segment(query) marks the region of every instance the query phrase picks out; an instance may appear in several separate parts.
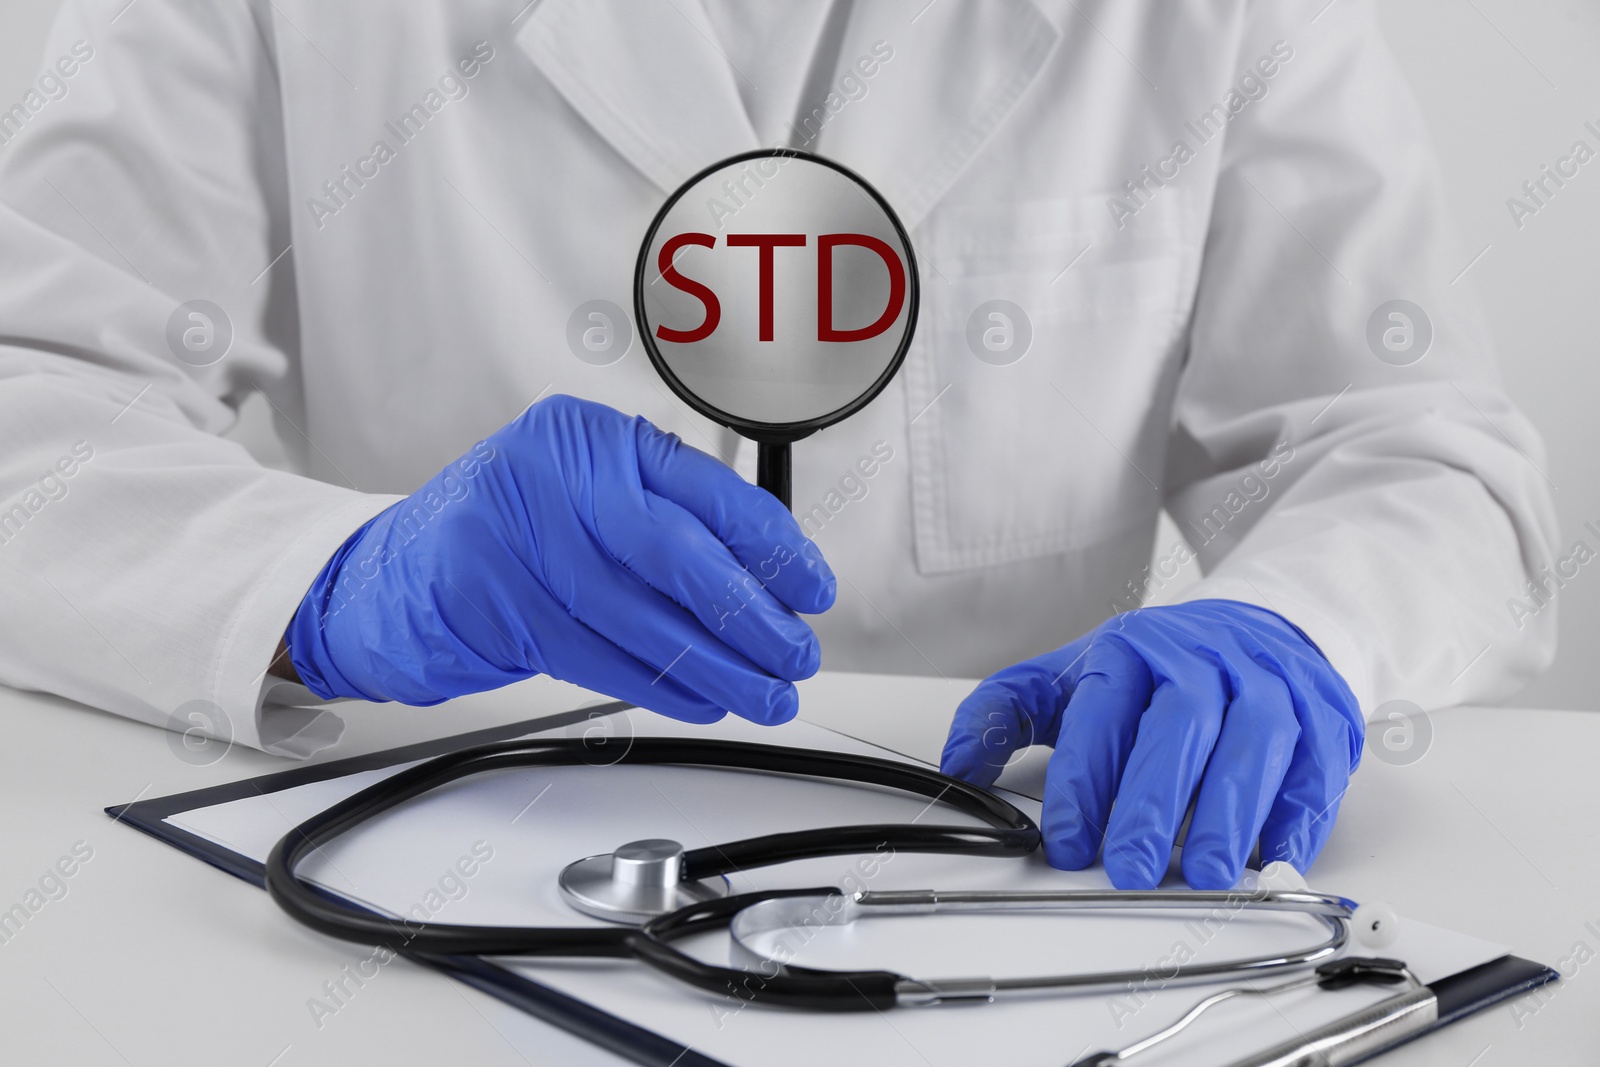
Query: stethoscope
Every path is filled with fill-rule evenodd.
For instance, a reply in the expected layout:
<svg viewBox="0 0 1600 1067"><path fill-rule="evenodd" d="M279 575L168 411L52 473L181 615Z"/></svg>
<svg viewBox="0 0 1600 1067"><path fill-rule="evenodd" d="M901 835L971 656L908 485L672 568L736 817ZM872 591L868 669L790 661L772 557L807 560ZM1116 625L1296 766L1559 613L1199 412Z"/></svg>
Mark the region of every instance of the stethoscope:
<svg viewBox="0 0 1600 1067"><path fill-rule="evenodd" d="M275 845L265 865L266 888L281 907L303 924L331 936L417 954L629 958L698 989L721 995L731 987L748 989L756 1002L821 1011L858 1011L994 1000L1029 994L1072 993L1258 976L1316 966L1318 972L1295 985L1398 981L1410 976L1397 961L1335 958L1350 938L1355 904L1341 897L1299 890L1195 891L848 891L833 887L776 889L729 895L727 873L819 857L894 851L1019 858L1038 849L1041 832L1025 813L993 794L921 766L866 756L730 741L636 737L610 765L736 768L904 791L971 816L985 825L869 824L783 832L686 851L673 841L641 841L569 864L560 876L562 894L577 911L610 921L604 926L558 927L454 925L386 916L349 903L301 878L295 870L306 856L379 815L444 785L485 772L514 768L594 766L592 748L581 739L531 739L483 745L436 757L369 786L295 827ZM1015 977L917 977L886 970L828 970L791 964L792 943L818 928L882 917L960 912L1218 910L1295 913L1316 917L1325 928L1323 937L1289 951L1223 961L1110 971ZM734 966L708 963L675 947L683 938L717 930L726 930L734 946Z"/></svg>

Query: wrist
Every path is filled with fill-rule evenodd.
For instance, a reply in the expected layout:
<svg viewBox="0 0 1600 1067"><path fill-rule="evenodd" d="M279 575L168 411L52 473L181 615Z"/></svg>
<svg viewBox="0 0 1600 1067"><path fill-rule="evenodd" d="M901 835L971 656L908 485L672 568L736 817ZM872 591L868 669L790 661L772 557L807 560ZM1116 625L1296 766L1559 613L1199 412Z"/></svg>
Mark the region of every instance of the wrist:
<svg viewBox="0 0 1600 1067"><path fill-rule="evenodd" d="M305 684L295 667L291 657L286 635L281 637L277 648L267 670L269 675L300 684Z"/></svg>
<svg viewBox="0 0 1600 1067"><path fill-rule="evenodd" d="M350 535L319 572L304 595L285 631L281 645L284 656L282 661L300 683L321 699L354 698L381 701L389 698L366 692L344 674L333 652L337 634L330 633L330 626L338 626L338 616L348 608L339 588L345 565L374 524L391 512L391 508L370 520Z"/></svg>

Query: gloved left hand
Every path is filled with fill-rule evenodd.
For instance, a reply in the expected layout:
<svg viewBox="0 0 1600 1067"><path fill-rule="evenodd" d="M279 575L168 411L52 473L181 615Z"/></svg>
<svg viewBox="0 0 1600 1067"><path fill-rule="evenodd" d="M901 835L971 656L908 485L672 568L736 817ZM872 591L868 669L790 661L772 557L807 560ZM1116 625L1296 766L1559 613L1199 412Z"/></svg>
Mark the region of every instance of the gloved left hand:
<svg viewBox="0 0 1600 1067"><path fill-rule="evenodd" d="M1233 601L1203 600L1127 612L1055 652L1006 668L981 683L956 712L942 760L943 772L983 786L991 786L1014 751L1036 743L1055 746L1046 771L1043 822L1045 857L1056 868L1083 869L1101 852L1112 883L1122 889L1152 888L1164 878L1183 817L1194 804L1181 864L1186 882L1196 889L1228 889L1237 882L1257 840L1263 863L1282 860L1305 872L1324 845L1363 744L1365 724L1353 693L1316 647L1297 629L1273 612Z"/></svg>

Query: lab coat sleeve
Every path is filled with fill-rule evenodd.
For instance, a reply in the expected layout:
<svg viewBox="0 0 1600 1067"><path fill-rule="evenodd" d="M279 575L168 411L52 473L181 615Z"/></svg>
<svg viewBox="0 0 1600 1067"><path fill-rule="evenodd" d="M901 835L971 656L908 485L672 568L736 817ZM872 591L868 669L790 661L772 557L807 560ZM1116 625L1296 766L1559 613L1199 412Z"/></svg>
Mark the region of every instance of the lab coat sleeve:
<svg viewBox="0 0 1600 1067"><path fill-rule="evenodd" d="M1168 507L1206 571L1178 599L1229 598L1273 609L1299 626L1342 673L1367 712L1396 697L1428 707L1506 699L1548 664L1554 653L1555 611L1548 595L1532 596L1528 581L1547 580L1558 534L1542 441L1501 389L1480 314L1461 275L1474 254L1451 239L1439 174L1416 106L1363 0L1332 5L1312 23L1318 4L1257 3L1250 10L1236 69L1243 71L1280 42L1293 50L1260 99L1246 103L1227 126L1168 459ZM1402 367L1420 348L1380 358L1382 328L1403 348L1404 322L1383 317L1376 350L1367 340L1374 310L1394 299L1411 301L1431 320L1433 340L1422 359Z"/></svg>
<svg viewBox="0 0 1600 1067"><path fill-rule="evenodd" d="M148 722L203 732L283 754L303 756L338 739L343 724L323 710L265 705L274 695L315 704L308 691L264 675L286 624L316 573L349 533L394 499L261 467L242 448L219 437L248 391L263 389L289 422L303 423L295 350L293 261L289 246L272 23L241 0L187 3L176 0L66 0L44 55L47 72L0 151L0 584L0 682L45 691ZM219 304L232 324L232 345L217 362L182 347L181 330L199 325L180 314L177 343L169 341L169 323L181 303L197 298Z"/></svg>

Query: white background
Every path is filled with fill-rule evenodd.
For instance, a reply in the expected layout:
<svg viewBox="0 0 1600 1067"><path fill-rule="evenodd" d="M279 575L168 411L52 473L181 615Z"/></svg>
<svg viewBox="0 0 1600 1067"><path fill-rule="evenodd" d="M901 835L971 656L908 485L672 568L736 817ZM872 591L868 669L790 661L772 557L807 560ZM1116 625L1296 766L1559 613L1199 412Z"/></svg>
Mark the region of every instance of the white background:
<svg viewBox="0 0 1600 1067"><path fill-rule="evenodd" d="M1543 432L1550 454L1542 472L1555 487L1564 549L1580 537L1599 547L1582 524L1600 520L1600 428L1593 412L1600 375L1595 337L1600 330L1600 159L1589 164L1518 230L1505 202L1581 137L1600 149L1600 138L1582 128L1586 120L1600 127L1600 9L1595 0L1379 0L1380 19L1421 102L1444 172L1445 183L1468 262L1482 252L1458 284L1474 286L1487 307L1508 389ZM1600 632L1600 571L1587 567L1558 595L1562 647L1553 669L1515 700L1526 707L1594 708L1600 658L1593 655ZM57 0L0 0L0 109L18 101L35 76ZM264 453L275 453L257 405L249 405L237 434ZM1165 522L1157 546L1170 546L1179 535Z"/></svg>

